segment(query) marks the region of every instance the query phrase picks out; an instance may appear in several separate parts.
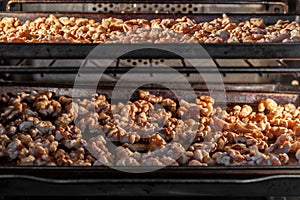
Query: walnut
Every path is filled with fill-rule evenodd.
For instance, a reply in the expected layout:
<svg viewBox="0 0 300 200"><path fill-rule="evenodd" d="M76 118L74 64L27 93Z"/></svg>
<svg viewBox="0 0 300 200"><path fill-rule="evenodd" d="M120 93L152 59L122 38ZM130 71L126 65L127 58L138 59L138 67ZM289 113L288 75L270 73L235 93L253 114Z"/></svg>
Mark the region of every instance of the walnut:
<svg viewBox="0 0 300 200"><path fill-rule="evenodd" d="M56 153L55 156L56 162L58 166L69 166L73 164L73 162L70 157L63 149L59 149Z"/></svg>
<svg viewBox="0 0 300 200"><path fill-rule="evenodd" d="M31 155L28 156L19 160L17 164L19 165L26 166L33 166L35 162L35 157Z"/></svg>
<svg viewBox="0 0 300 200"><path fill-rule="evenodd" d="M59 142L60 140L62 144L69 149L75 148L75 149L79 148L82 143L82 136L80 128L79 130L76 126L70 125L72 126L67 126L66 128L60 127L59 128L55 133L56 134L55 137Z"/></svg>
<svg viewBox="0 0 300 200"><path fill-rule="evenodd" d="M50 116L54 117L58 116L62 109L61 106L61 104L57 101L53 99L51 99L54 93L48 92L44 93L39 93L37 97L35 97L35 100L33 104L33 107L36 108L39 113L44 116Z"/></svg>
<svg viewBox="0 0 300 200"><path fill-rule="evenodd" d="M10 159L12 160L16 158L17 158L19 150L21 149L23 145L22 144L20 140L16 139L15 139L10 143L9 143L6 149L7 154Z"/></svg>
<svg viewBox="0 0 300 200"><path fill-rule="evenodd" d="M248 105L243 105L239 114L240 119L241 118L245 118L249 116L252 112L253 110L251 109L253 108Z"/></svg>
<svg viewBox="0 0 300 200"><path fill-rule="evenodd" d="M11 97L6 93L4 93L0 95L0 102L3 103L7 104L9 101Z"/></svg>
<svg viewBox="0 0 300 200"><path fill-rule="evenodd" d="M205 163L201 163L200 161L196 160L191 160L190 162L189 160L188 166L207 166L207 164Z"/></svg>

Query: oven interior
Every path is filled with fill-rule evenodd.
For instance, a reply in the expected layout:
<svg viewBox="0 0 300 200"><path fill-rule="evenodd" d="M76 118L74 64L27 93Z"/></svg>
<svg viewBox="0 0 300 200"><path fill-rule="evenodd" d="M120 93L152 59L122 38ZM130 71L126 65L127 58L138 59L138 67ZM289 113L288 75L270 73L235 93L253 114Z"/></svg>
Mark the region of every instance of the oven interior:
<svg viewBox="0 0 300 200"><path fill-rule="evenodd" d="M15 188L25 188L27 195L43 196L51 191L56 191L56 196L62 196L67 194L78 195L102 195L106 196L139 194L145 196L181 196L230 197L239 196L256 198L263 197L270 199L290 199L294 196L299 196L299 182L300 178L299 167L295 166L289 166L282 168L271 167L241 168L237 167L183 168L170 167L146 174L129 174L102 167L84 168L71 167L65 168L0 166L0 191L5 196L24 196L24 190ZM211 64L196 69L190 64L189 59L198 59L199 53L190 50L192 45L186 44L178 44L177 48L182 48L186 53L184 58L180 56L156 50L163 49L165 45L130 45L134 49L142 47L142 50L132 51L116 58L114 53L117 49L124 48L124 44L103 44L100 48L105 54L100 59L108 59L112 61L107 68L98 84L97 91L111 96L112 89L125 73L133 69L138 68L134 75L144 77L150 80L156 74L170 75L165 66L176 69L180 74L171 75L173 87L181 87L187 79L194 90L202 94L207 93L204 78L214 77L218 73L226 91L227 102L239 104L252 103L258 98L275 98L284 103L289 101L299 106L300 56L300 43L278 43L276 44L204 44L200 47L208 51L209 57L199 59L208 59ZM12 16L24 19L32 19L52 13L63 16L84 16L96 19L109 16L116 16L124 19L137 18L145 18L149 19L174 17L186 15L198 21L214 19L224 13L238 20L246 20L256 16L264 19L266 24L286 19L299 22L300 6L300 0L274 0L270 1L248 0L202 0L186 1L169 0L159 1L153 0L145 1L141 0L132 2L124 0L112 1L85 1L79 0L65 1L11 0L2 2L1 17ZM70 94L78 73L90 51L98 46L94 44L9 44L1 43L0 48L0 92L15 91L46 90L54 91L60 94ZM154 84L143 85L143 88L168 94L160 85ZM131 79L124 82L124 88L135 87ZM81 83L83 87L91 84L88 79ZM100 71L90 68L87 74L92 74Z"/></svg>

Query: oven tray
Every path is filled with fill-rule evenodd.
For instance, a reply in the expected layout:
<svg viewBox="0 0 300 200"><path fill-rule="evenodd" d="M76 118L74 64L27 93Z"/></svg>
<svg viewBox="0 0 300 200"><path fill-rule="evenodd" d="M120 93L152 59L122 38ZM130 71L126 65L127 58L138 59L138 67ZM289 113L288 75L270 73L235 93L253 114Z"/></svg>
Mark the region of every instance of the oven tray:
<svg viewBox="0 0 300 200"><path fill-rule="evenodd" d="M4 161L0 159L0 195L5 196L62 196L67 195L78 196L76 195L116 196L120 195L131 196L141 195L146 196L249 196L255 197L262 196L296 196L300 195L300 166L291 166L269 167L265 166L259 167L226 167L222 166L214 167L173 167L169 166L161 169L145 173L128 173L120 171L107 167L44 167L16 166L12 163L8 164ZM299 86L263 85L229 85L225 85L228 102L237 104L248 103L255 103L255 99L271 97L282 103L292 102L299 106ZM69 87L61 87L45 86L41 87L37 86L14 86L4 85L0 87L0 93L13 91L50 90L58 94L71 95L73 90ZM108 95L111 91L112 87L102 87L97 91ZM169 95L164 89L154 89L144 88L159 94ZM197 94L203 94L208 93L200 86L195 86ZM133 166L130 170L134 170ZM52 193L48 191L56 191Z"/></svg>
<svg viewBox="0 0 300 200"><path fill-rule="evenodd" d="M135 51L121 56L121 58L177 58L181 56L165 51L159 51L156 49L166 49L170 51L175 48L178 49L180 48L184 54L184 58L198 58L202 56L197 51L200 45L205 49L212 58L241 58L245 59L250 58L300 58L300 43L233 43L205 44L172 44L168 43L164 44L85 44L60 43L0 43L0 58L4 59L13 58L71 58L85 58L97 45L103 53L96 58L115 58L115 51L121 48L127 48L128 50L143 49L143 51ZM147 14L128 14L124 15L120 14L99 14L83 13L84 14L73 13L55 14L56 16L80 17L84 17L92 19L99 20L103 18L112 17L120 18L126 20L136 18L143 18L149 20L155 18L179 18L184 15L159 14L155 15ZM266 24L273 24L280 19L293 21L299 19L294 15L264 15L258 14L254 15L238 14L230 14L229 17L234 20L238 21L242 20L242 21L257 17L264 19ZM49 15L51 13L19 13L14 12L10 13L0 13L0 18L7 17L17 17L22 21L35 19L39 17L44 17ZM192 15L185 15L193 19L194 19L198 22L209 21L222 16L215 14L210 15L200 14L194 14Z"/></svg>
<svg viewBox="0 0 300 200"><path fill-rule="evenodd" d="M63 196L67 195L76 196L121 196L200 196L245 196L250 197L273 196L299 196L300 182L300 168L248 168L244 169L232 168L200 168L196 167L192 168L177 168L167 167L157 171L140 174L130 174L123 172L116 171L105 167L89 168L63 168L31 167L9 168L1 167L0 184L0 195L5 196Z"/></svg>
<svg viewBox="0 0 300 200"><path fill-rule="evenodd" d="M94 59L116 58L115 52L119 49L126 48L128 51L137 50L123 55L117 58L126 59L126 58L135 59L150 59L148 58L157 59L174 59L182 58L182 56L169 52L173 49L180 49L186 59L201 58L207 58L208 54L212 58L239 58L243 59L256 58L262 58L266 59L271 58L300 58L300 43L250 43L244 44L240 43L234 44L225 43L215 44L75 44L65 43L61 44L53 43L38 43L34 44L24 43L0 43L0 58L3 59L69 59L85 59L93 49L97 47L97 51L103 52L102 54L98 54ZM199 50L199 45L209 53L207 54L198 54L197 49ZM169 50L164 52L163 49Z"/></svg>

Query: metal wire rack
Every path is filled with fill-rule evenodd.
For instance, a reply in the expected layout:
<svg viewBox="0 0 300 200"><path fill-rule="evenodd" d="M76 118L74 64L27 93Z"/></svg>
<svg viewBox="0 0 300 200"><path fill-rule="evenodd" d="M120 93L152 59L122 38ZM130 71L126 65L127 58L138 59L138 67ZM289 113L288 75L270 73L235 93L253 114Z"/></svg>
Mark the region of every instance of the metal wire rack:
<svg viewBox="0 0 300 200"><path fill-rule="evenodd" d="M218 0L210 1L206 0L186 1L172 1L168 0L163 2L154 0L148 1L143 0L131 2L119 0L120 1L104 1L100 0L96 1L85 1L81 0L61 1L56 0L54 1L22 0L11 0L7 2L6 11L46 12L78 12L101 13L152 13L156 14L169 13L185 14L200 13L221 13L219 12L235 13L288 13L289 7L286 2L278 0L269 1L247 0L236 0L224 1ZM61 6L57 6L58 3Z"/></svg>

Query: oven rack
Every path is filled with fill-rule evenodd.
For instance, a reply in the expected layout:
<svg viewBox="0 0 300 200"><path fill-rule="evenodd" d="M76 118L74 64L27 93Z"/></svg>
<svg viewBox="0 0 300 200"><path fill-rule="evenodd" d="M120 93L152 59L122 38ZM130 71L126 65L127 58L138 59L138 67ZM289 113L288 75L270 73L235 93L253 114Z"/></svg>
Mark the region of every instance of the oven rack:
<svg viewBox="0 0 300 200"><path fill-rule="evenodd" d="M227 61L227 59L210 59L211 64L206 66L191 66L187 60L183 59L173 59L169 62L164 59L117 59L109 66L99 66L95 64L92 66L84 66L84 60L77 60L76 65L62 65L55 63L60 60L55 59L51 60L48 59L43 62L49 65L34 65L26 64L33 61L29 59L21 59L17 61L13 60L15 64L4 64L0 65L0 73L21 74L47 73L56 74L67 74L78 73L82 65L85 70L80 72L83 73L91 74L99 72L99 68L106 68L104 73L113 74L120 74L125 73L134 68L137 69L131 72L134 73L174 73L176 71L171 71L167 68L160 66L166 61L168 66L174 68L177 72L189 74L198 73L219 73L223 74L232 73L256 73L260 74L265 73L300 73L300 69L299 66L300 60L268 59L237 59L235 60L231 59ZM237 62L237 64L228 65L228 64L223 65L224 60L226 62ZM242 66L238 66L240 62ZM67 63L67 60L63 61Z"/></svg>
<svg viewBox="0 0 300 200"><path fill-rule="evenodd" d="M118 74L123 74L134 68L134 73L170 73L170 69L162 66L165 65L172 67L176 72L187 75L201 73L219 73L225 76L228 74L257 74L261 76L264 74L276 74L280 76L289 74L291 79L298 79L300 72L299 61L300 55L300 43L281 44L203 44L202 47L208 51L211 55L201 53L200 56L192 49L193 45L197 50L199 46L195 44L126 44L100 44L99 46L95 44L23 44L17 43L15 44L5 43L0 46L0 56L2 63L0 66L0 73L12 75L53 74L77 74L85 59L111 59L113 63L109 66L101 66L97 63L89 67L85 66L83 73L99 73L99 68L107 67L104 73L112 75L114 78ZM213 64L209 63L208 66L201 65L197 67L190 66L189 59L193 60L198 59L209 59ZM143 50L134 51L116 58L115 54L116 50L120 48L137 49L141 47ZM184 58L173 53L158 50L164 48L169 49L176 48L180 48L184 54ZM102 52L94 57L88 53L96 47ZM42 64L35 64L35 60L42 61Z"/></svg>
<svg viewBox="0 0 300 200"><path fill-rule="evenodd" d="M7 63L0 65L0 71L1 77L0 81L2 86L7 85L19 85L17 86L28 85L35 86L36 84L48 86L49 85L61 87L72 86L77 76L88 76L92 74L105 74L99 83L103 87L114 87L120 77L130 71L130 74L140 75L149 77L160 74L162 76L169 74L177 76L181 74L189 81L193 88L197 89L206 90L202 87L203 81L201 77L206 76L210 76L213 74L219 74L225 84L237 82L233 87L226 88L226 91L231 90L236 91L241 90L262 91L260 92L278 90L295 92L300 82L300 77L299 59L288 60L282 59L213 59L209 60L211 66L206 66L192 67L187 60L183 59L115 59L112 64L108 66L92 65L91 67L82 65L86 60L48 59L43 60L20 59L21 60L3 61ZM89 79L79 84L83 87L89 87L91 83ZM276 90L272 87L266 87L266 84L276 84ZM292 86L289 88L278 88L278 86ZM122 84L131 86L130 81ZM180 81L174 85L179 84L180 87Z"/></svg>
<svg viewBox="0 0 300 200"><path fill-rule="evenodd" d="M207 58L207 55L202 55L197 52L199 45L207 51L208 55L212 58L241 58L245 59L254 58L266 58L264 59L272 58L276 58L280 59L285 58L300 58L300 43L236 43L228 44L230 43L207 44L161 44L118 44L91 44L51 43L0 43L0 59L27 58L35 59L56 58L62 59L65 58L72 59L70 58L85 59L93 49L97 47L97 51L101 51L103 53L93 57L98 59L111 58L115 58L115 52L121 48L129 51L132 50L137 50L121 56L119 58L128 58L137 59L148 58L150 57L154 59L158 58L173 59L180 58L180 56L170 52L173 49L180 49L184 54L185 58ZM143 51L139 51L140 48Z"/></svg>
<svg viewBox="0 0 300 200"><path fill-rule="evenodd" d="M98 0L94 1L76 0L69 1L63 0L45 0L41 1L37 0L9 0L6 5L6 11L17 11L36 12L41 11L42 5L46 8L43 12L58 11L66 12L71 11L81 12L85 11L93 13L156 13L154 14L163 13L186 13L184 14L193 13L220 13L225 10L232 13L288 13L295 10L295 6L292 1L289 3L283 0L273 0L269 1L253 0L230 0L226 1L218 0L197 0L193 1L189 0L166 0L162 1L154 0L140 0L136 1L114 0L111 1L107 0ZM66 7L71 4L76 6L71 9ZM58 8L54 6L56 4L63 5Z"/></svg>

